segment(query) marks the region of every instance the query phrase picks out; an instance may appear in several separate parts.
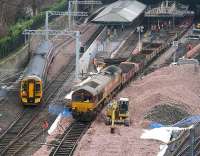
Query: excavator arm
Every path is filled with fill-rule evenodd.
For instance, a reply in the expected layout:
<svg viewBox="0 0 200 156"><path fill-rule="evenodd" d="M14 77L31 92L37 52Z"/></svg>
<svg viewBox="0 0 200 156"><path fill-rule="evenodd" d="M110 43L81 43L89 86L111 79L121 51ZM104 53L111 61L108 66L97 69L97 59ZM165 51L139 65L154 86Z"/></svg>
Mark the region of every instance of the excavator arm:
<svg viewBox="0 0 200 156"><path fill-rule="evenodd" d="M114 133L115 125L114 126L115 122L116 116L117 102L115 101L112 106L112 110L111 123L111 133Z"/></svg>

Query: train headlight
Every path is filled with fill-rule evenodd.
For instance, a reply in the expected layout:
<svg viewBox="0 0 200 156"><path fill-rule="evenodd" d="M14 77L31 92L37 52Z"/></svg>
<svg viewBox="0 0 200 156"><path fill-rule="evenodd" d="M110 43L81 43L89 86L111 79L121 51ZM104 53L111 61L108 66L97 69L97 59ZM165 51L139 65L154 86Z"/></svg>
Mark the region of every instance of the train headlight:
<svg viewBox="0 0 200 156"><path fill-rule="evenodd" d="M22 96L27 96L27 92L26 91L22 91Z"/></svg>
<svg viewBox="0 0 200 156"><path fill-rule="evenodd" d="M40 98L36 98L35 101L35 103L40 103Z"/></svg>

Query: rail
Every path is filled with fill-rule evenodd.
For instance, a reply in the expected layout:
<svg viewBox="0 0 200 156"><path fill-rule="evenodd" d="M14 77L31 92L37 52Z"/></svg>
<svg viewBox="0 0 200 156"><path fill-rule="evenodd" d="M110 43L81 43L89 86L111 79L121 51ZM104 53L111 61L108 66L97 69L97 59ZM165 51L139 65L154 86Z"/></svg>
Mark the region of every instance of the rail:
<svg viewBox="0 0 200 156"><path fill-rule="evenodd" d="M77 121L74 121L65 131L61 138L59 145L54 148L50 155L51 156L59 156L63 155L67 156L71 156L81 137L89 127L91 123L90 121L88 124L87 122L85 126L81 127ZM168 44L165 44L156 49L155 53L159 53L170 47L170 44L166 43ZM112 94L114 95L113 96L118 93L116 92ZM174 40L175 38L171 39ZM183 31L182 33L184 33Z"/></svg>
<svg viewBox="0 0 200 156"><path fill-rule="evenodd" d="M4 132L0 138L0 155L18 155L23 154L23 151L28 144L29 146L29 144L40 136L41 136L42 132L44 132L43 128L37 125L41 125L41 121L31 127L30 126L31 123L38 118L39 113L41 113L55 97L57 92L62 86L64 83L69 77L74 70L75 68L75 63L74 65L75 59L75 54L74 54L67 65L63 67L61 71L57 76L53 78L53 80L46 85L44 97L43 99L44 101L41 106L34 109L30 109L29 113L25 111L24 115L22 116L22 115L15 121L10 125L8 129ZM16 129L14 125L19 122L17 121L20 119L25 120L23 123L19 124L19 130L15 131L12 129ZM69 43L73 41L73 39L71 39L66 43L66 41L56 45L56 48L58 48L64 44L69 44ZM88 30L88 27L87 27L82 31L85 32ZM11 138L9 135L13 132L14 134ZM32 117L28 116L23 116L29 114ZM11 133L8 132L11 131ZM52 122L54 121L49 121Z"/></svg>
<svg viewBox="0 0 200 156"><path fill-rule="evenodd" d="M74 121L65 131L62 137L63 138L58 146L51 152L50 156L62 156L60 155L71 156L73 154L74 150L76 147L79 141L83 135L87 130L90 127L91 123L92 122L81 123L83 122Z"/></svg>
<svg viewBox="0 0 200 156"><path fill-rule="evenodd" d="M15 155L15 153L18 153L23 150L24 147L33 140L37 138L41 133L43 130L43 128L41 127L37 127L35 124L32 128L33 131L30 129L26 131L22 131L16 135L16 136L11 139L12 141L4 147L1 153L2 154L6 155L9 154ZM57 77L54 81L52 81L48 88L46 88L45 94L44 101L40 109L37 109L36 113L33 118L35 119L38 117L39 113L45 109L53 98L55 97L55 95L59 89L63 84L68 77L69 77L71 73L75 68L74 62L75 58L73 58L70 63L66 66L65 70L62 71ZM33 120L33 119L31 121L29 117L23 117L24 120L28 120L29 125ZM28 125L27 123L27 126L25 126L21 125L23 130L27 129ZM37 125L41 125L40 121ZM13 129L13 125L11 128ZM23 143L26 142L26 144ZM33 111L35 110L30 110ZM30 113L25 113L28 114ZM33 128L36 127L38 128ZM33 136L35 137L30 137ZM7 132L6 134L8 134ZM4 141L3 139L2 141ZM60 83L61 82L63 83Z"/></svg>
<svg viewBox="0 0 200 156"><path fill-rule="evenodd" d="M24 133L26 129L36 117L38 113L37 114L38 109L33 110L27 109L25 109L19 116L8 128L0 137L0 155L4 152L14 139L18 138L23 133Z"/></svg>

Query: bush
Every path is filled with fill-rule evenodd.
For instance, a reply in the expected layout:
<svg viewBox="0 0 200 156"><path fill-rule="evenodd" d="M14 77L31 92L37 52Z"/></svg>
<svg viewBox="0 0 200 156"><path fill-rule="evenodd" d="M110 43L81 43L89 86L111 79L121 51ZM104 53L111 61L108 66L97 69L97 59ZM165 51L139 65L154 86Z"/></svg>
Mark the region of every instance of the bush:
<svg viewBox="0 0 200 156"><path fill-rule="evenodd" d="M22 34L25 29L36 29L44 24L45 18L45 11L49 10L52 11L62 11L66 10L67 6L67 0L61 0L56 4L55 4L50 7L43 9L41 13L38 15L27 20L17 22L16 24L10 27L8 36L4 37L0 39L0 59L1 59L7 56L11 53L12 53L18 48L23 45L24 41L24 35Z"/></svg>

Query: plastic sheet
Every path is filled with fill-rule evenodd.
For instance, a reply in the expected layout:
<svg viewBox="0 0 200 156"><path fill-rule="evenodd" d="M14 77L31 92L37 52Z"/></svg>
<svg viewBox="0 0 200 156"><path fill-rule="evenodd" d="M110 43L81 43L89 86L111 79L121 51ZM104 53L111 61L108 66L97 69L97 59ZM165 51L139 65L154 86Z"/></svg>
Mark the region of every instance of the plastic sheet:
<svg viewBox="0 0 200 156"><path fill-rule="evenodd" d="M171 126L174 127L188 127L197 123L200 123L200 115L194 115L196 116L192 116L182 119L184 120L181 120L175 124Z"/></svg>
<svg viewBox="0 0 200 156"><path fill-rule="evenodd" d="M48 133L50 136L57 127L59 122L60 122L62 115L62 113L60 113L54 122L51 126L48 131Z"/></svg>
<svg viewBox="0 0 200 156"><path fill-rule="evenodd" d="M165 143L169 143L175 135L177 137L180 133L180 132L190 128L191 127L187 128L171 127L162 127L160 128L156 128L149 130L144 130L144 132L141 136L141 139L152 139L161 141Z"/></svg>
<svg viewBox="0 0 200 156"><path fill-rule="evenodd" d="M156 155L159 156L164 156L168 147L168 145L160 145L160 152Z"/></svg>
<svg viewBox="0 0 200 156"><path fill-rule="evenodd" d="M151 129L155 128L166 127L166 126L156 122L152 122L151 124L150 122L149 128Z"/></svg>
<svg viewBox="0 0 200 156"><path fill-rule="evenodd" d="M71 113L68 108L64 108L64 112L63 110L62 115L63 117L67 117L71 116Z"/></svg>

